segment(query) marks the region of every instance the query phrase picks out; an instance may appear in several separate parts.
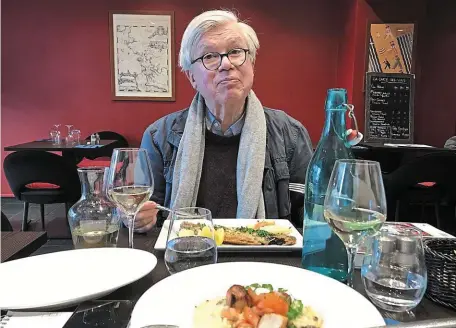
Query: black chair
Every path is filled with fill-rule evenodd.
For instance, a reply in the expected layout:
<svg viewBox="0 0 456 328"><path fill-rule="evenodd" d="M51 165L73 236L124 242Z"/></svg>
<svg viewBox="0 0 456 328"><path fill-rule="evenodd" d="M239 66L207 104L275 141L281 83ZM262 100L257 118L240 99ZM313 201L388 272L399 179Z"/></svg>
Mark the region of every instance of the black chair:
<svg viewBox="0 0 456 328"><path fill-rule="evenodd" d="M13 230L12 226L10 222L6 216L2 211L1 213L1 231L13 231Z"/></svg>
<svg viewBox="0 0 456 328"><path fill-rule="evenodd" d="M402 165L394 171L388 174L384 175L385 188L387 200L388 218L394 218L397 222L399 214L399 204L408 203L421 203L423 216L425 204L433 204L438 228L442 227L439 212L439 208L443 201L453 207L456 201L456 153L448 152L439 152L418 157L411 161ZM426 186L419 184L425 182L432 182L432 186ZM406 220L411 221L408 217Z"/></svg>
<svg viewBox="0 0 456 328"><path fill-rule="evenodd" d="M96 132L100 136L100 140L116 140L116 142L100 149L92 156L85 156L89 159L94 159L100 157L111 157L114 148L128 148L129 144L126 138L122 135L118 133L111 131L102 131ZM90 142L90 135L85 140Z"/></svg>
<svg viewBox="0 0 456 328"><path fill-rule="evenodd" d="M66 216L70 205L76 202L81 197L80 183L76 166L60 156L49 152L25 150L9 154L5 159L3 165L6 178L13 193L17 199L24 202L24 209L22 227L23 231L27 230L29 203L40 204L40 210L43 231L45 229L44 212L44 204L64 203ZM35 182L53 184L59 187L54 189L47 188L37 189L26 186Z"/></svg>

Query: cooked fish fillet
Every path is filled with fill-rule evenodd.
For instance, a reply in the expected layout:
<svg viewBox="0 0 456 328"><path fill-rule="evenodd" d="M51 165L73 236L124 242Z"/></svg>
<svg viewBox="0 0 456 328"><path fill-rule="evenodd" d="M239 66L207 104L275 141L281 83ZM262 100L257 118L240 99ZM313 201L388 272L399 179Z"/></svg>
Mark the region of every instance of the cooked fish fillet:
<svg viewBox="0 0 456 328"><path fill-rule="evenodd" d="M260 230L256 230L249 228L243 227L235 228L223 227L225 234L223 244L246 245L293 245L297 242L295 237L283 234L275 234L269 233L265 231ZM197 224L189 222L182 222L180 228L183 229L188 229L196 231L202 228L202 224Z"/></svg>

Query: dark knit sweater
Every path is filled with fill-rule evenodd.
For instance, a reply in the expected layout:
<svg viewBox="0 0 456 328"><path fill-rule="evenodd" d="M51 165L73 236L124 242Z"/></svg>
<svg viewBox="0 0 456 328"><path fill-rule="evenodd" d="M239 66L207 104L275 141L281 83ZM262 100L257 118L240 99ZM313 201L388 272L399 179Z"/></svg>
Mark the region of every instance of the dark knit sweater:
<svg viewBox="0 0 456 328"><path fill-rule="evenodd" d="M237 209L236 174L237 161L240 138L240 134L235 136L227 137L217 135L207 130L205 138L205 149L200 183L197 200L197 206L209 209L212 213L212 218L235 218Z"/></svg>

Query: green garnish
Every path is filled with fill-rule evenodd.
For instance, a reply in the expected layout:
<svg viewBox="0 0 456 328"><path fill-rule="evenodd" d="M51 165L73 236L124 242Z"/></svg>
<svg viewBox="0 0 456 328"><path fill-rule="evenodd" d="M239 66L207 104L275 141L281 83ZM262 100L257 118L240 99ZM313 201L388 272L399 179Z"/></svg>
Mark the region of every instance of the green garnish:
<svg viewBox="0 0 456 328"><path fill-rule="evenodd" d="M256 291L256 289L261 288L269 290L269 292L273 292L274 289L272 285L270 284L261 284L255 283L250 285L249 285L244 288L248 289L249 288L253 290L254 291Z"/></svg>
<svg viewBox="0 0 456 328"><path fill-rule="evenodd" d="M267 289L271 292L274 290L272 285L270 284L265 284L261 285L262 288Z"/></svg>
<svg viewBox="0 0 456 328"><path fill-rule="evenodd" d="M288 324L288 328L297 328L294 324L290 323Z"/></svg>
<svg viewBox="0 0 456 328"><path fill-rule="evenodd" d="M288 319L291 321L295 319L301 315L303 311L303 305L302 301L298 300L293 300L289 307L289 310L287 314Z"/></svg>
<svg viewBox="0 0 456 328"><path fill-rule="evenodd" d="M253 283L255 284L252 284L246 287L246 289L249 288L251 288L254 292L257 288L262 287L257 283Z"/></svg>
<svg viewBox="0 0 456 328"><path fill-rule="evenodd" d="M262 230L258 230L257 233L258 236L262 237L266 237L270 235L270 233L266 231Z"/></svg>
<svg viewBox="0 0 456 328"><path fill-rule="evenodd" d="M262 230L256 230L252 228L244 227L239 227L238 229L240 232L252 234L258 235L260 237L266 237L270 235L270 233L266 231Z"/></svg>
<svg viewBox="0 0 456 328"><path fill-rule="evenodd" d="M278 292L282 292L285 293L289 290L282 288L278 288Z"/></svg>

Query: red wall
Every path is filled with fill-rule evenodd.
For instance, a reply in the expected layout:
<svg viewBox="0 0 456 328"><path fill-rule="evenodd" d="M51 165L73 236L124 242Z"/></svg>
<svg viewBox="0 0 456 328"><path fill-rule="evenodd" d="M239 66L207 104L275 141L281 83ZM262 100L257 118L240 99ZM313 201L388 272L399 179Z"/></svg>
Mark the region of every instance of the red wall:
<svg viewBox="0 0 456 328"><path fill-rule="evenodd" d="M171 10L175 12L176 55L185 26L192 18L202 11L217 8L235 8L257 31L261 45L257 59L254 89L264 105L282 109L306 125L315 144L318 140L323 122L323 106L327 88L347 87L362 130L364 118L364 81L367 22L374 20L395 21L418 20L417 83L415 105L415 126L416 142L442 146L445 140L455 133L456 110L453 99L455 87L456 67L453 63L456 50L456 0L427 1L421 0L405 0L392 6L390 1L375 1L384 4L373 9L363 0L312 0L300 1L252 0L233 0L228 2L221 0L39 0L3 0L1 23L2 52L1 147L47 137L49 130L54 123L72 124L81 130L83 137L98 130L113 130L125 135L133 145L138 144L145 127L160 117L189 105L194 93L185 76L176 69L176 101L167 103L144 101L112 101L110 94L110 76L108 10ZM8 195L10 191L2 171L1 184L2 195ZM7 153L2 150L2 162Z"/></svg>
<svg viewBox="0 0 456 328"><path fill-rule="evenodd" d="M232 1L228 4L224 0L198 1L171 0L153 1L75 0L71 1L51 0L3 0L2 5L2 114L1 147L47 137L49 130L54 123L71 124L80 129L83 136L98 130L113 130L125 135L133 143L138 143L145 128L159 117L188 106L194 93L183 73L176 71L176 102L112 101L110 94L110 80L108 11L134 9L175 11L176 53L185 27L193 17L204 10L223 7L236 8L243 19L247 18L258 33L261 45L257 59L254 89L264 105L283 109L306 125L314 142L318 141L323 121L323 108L326 90L336 86L338 46L344 23L342 4L346 1L339 1L339 9L333 0L296 2L291 0L288 6L275 0L249 1ZM9 194L9 189L2 171L2 195ZM2 151L2 162L7 153Z"/></svg>

